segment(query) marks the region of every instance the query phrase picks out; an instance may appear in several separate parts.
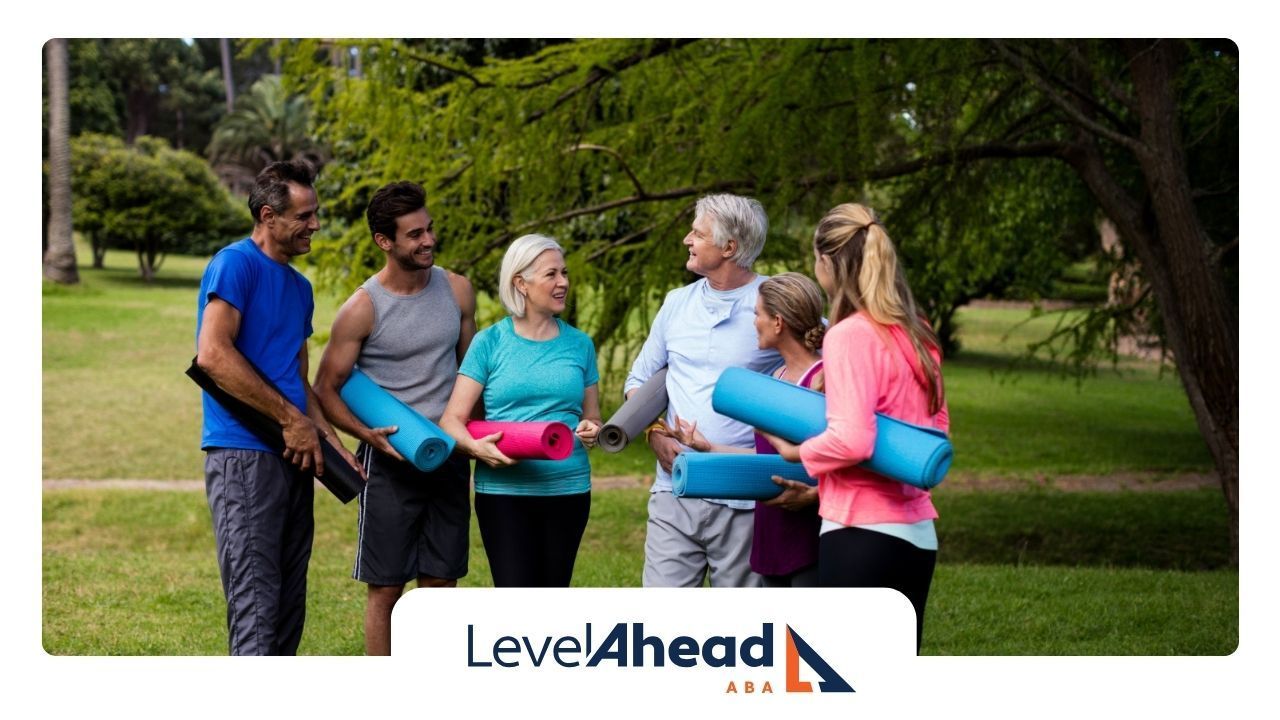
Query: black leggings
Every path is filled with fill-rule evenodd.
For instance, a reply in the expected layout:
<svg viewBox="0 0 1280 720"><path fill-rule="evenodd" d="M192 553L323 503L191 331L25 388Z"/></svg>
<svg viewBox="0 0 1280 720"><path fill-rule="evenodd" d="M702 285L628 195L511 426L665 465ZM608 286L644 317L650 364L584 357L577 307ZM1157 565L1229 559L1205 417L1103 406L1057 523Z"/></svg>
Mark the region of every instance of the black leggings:
<svg viewBox="0 0 1280 720"><path fill-rule="evenodd" d="M495 587L569 587L577 553L590 512L590 492L561 496L522 496L479 493L475 494L475 512Z"/></svg>
<svg viewBox="0 0 1280 720"><path fill-rule="evenodd" d="M848 527L821 534L819 546L819 580L822 587L888 587L902 592L912 604L916 615L916 647L919 652L925 608L938 551L922 549L905 540L879 532L855 527Z"/></svg>
<svg viewBox="0 0 1280 720"><path fill-rule="evenodd" d="M820 587L818 563L814 563L791 573L783 575L761 575L765 587Z"/></svg>

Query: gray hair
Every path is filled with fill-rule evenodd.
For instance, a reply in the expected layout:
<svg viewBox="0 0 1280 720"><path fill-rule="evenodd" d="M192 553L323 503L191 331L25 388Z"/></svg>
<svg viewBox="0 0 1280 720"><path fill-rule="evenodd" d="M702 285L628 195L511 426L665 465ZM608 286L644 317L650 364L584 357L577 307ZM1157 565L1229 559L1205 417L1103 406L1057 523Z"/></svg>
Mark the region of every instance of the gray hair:
<svg viewBox="0 0 1280 720"><path fill-rule="evenodd" d="M518 274L528 282L531 278L530 268L541 254L548 250L555 250L564 253L563 249L553 238L539 234L528 234L516 239L508 248L501 263L499 285L499 295L501 303L513 317L522 318L525 313L525 297L515 289L514 280Z"/></svg>
<svg viewBox="0 0 1280 720"><path fill-rule="evenodd" d="M712 225L712 240L717 247L723 249L730 239L737 239L737 249L730 259L741 267L749 269L763 249L768 229L768 219L761 203L755 199L728 194L707 195L697 201L695 220L708 215Z"/></svg>

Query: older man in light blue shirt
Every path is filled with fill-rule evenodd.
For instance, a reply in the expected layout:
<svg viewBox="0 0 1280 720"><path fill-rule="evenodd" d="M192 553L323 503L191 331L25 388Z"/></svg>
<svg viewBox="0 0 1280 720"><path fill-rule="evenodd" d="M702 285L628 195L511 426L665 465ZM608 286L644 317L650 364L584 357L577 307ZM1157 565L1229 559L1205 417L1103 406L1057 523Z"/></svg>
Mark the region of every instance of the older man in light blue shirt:
<svg viewBox="0 0 1280 720"><path fill-rule="evenodd" d="M691 231L682 241L689 251L686 268L702 277L692 284L670 291L657 314L648 337L627 378L624 391L628 396L663 366L667 366L668 426L677 418L693 422L711 443L754 449L752 428L714 412L711 400L715 383L725 368L742 367L766 373L782 361L776 350L759 350L753 319L759 285L766 279L750 269L765 243L767 216L758 200L732 195L712 195L699 199ZM657 458L656 476L649 501L643 581L645 587L700 587L709 573L712 587L747 587L761 584L748 565L754 525L752 501L677 498L672 494L671 465L678 453L690 450L666 434L650 432L649 443Z"/></svg>

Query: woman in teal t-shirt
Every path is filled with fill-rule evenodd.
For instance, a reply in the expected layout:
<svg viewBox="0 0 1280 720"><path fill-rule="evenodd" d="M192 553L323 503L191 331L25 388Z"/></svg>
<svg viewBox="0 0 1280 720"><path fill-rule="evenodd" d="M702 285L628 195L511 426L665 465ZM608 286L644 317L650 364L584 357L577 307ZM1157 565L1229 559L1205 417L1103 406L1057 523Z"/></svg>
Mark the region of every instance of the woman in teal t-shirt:
<svg viewBox="0 0 1280 720"><path fill-rule="evenodd" d="M476 515L495 586L568 587L590 507L590 467L585 448L593 446L602 423L598 401L598 374L594 344L587 335L555 317L564 310L569 281L562 248L553 239L540 235L526 235L513 242L503 258L498 295L510 316L476 334L459 369L459 375L440 423L463 451L482 461L475 469ZM487 421L562 422L577 429L573 454L564 460L511 460L496 447L497 434L474 440L464 426L481 398Z"/></svg>

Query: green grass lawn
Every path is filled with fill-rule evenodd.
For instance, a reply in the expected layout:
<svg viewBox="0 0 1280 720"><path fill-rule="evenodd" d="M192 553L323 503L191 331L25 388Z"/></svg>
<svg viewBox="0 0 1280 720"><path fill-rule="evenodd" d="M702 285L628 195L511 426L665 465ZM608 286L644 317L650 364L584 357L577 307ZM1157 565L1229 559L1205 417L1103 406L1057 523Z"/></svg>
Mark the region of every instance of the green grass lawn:
<svg viewBox="0 0 1280 720"><path fill-rule="evenodd" d="M929 602L923 653L964 655L1147 654L1230 654L1238 642L1238 573L1226 568L1226 525L1218 495L1209 491L1170 493L965 492L951 495L938 491L940 559ZM208 510L202 493L87 488L44 492L44 647L51 654L225 654L225 619ZM320 491L315 498L316 538L310 567L307 628L300 653L347 656L362 653L363 585L349 578L356 534L356 505L344 506ZM574 579L575 587L634 587L640 584L647 491L633 487L596 492ZM461 585L486 588L492 584L477 529L472 525L471 571Z"/></svg>
<svg viewBox="0 0 1280 720"><path fill-rule="evenodd" d="M1049 314L1027 321L1030 313L1026 309L984 308L959 311L962 351L943 363L956 457L954 470L988 476L1030 477L1063 474L1100 474L1124 471L1209 471L1213 465L1175 370L1148 362L1122 360L1116 368L1106 364L1078 382L1045 363L1021 363L1014 370L1010 363L1033 341L1047 336L1057 318Z"/></svg>

